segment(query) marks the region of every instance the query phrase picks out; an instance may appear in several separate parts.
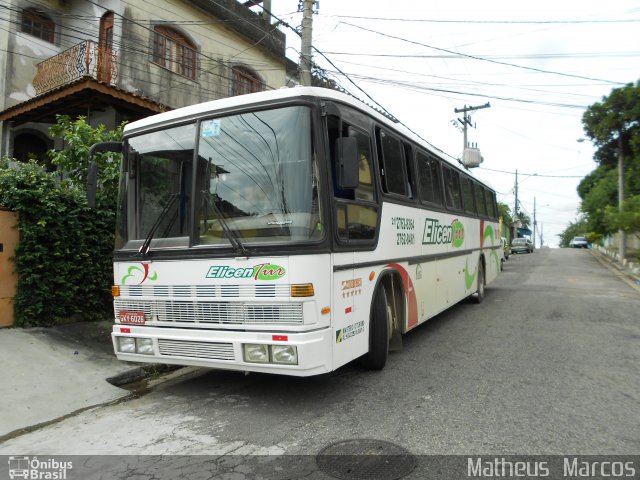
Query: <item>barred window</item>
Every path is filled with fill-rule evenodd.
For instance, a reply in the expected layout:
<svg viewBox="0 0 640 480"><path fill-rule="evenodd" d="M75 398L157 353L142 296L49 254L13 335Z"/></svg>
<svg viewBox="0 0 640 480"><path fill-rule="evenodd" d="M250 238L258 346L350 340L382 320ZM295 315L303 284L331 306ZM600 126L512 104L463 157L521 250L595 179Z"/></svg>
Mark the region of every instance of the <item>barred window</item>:
<svg viewBox="0 0 640 480"><path fill-rule="evenodd" d="M168 27L156 26L154 30L153 62L176 73L191 79L195 79L196 73L196 47L183 35L177 31Z"/></svg>
<svg viewBox="0 0 640 480"><path fill-rule="evenodd" d="M233 76L232 81L232 95L240 95L250 93L258 92L263 90L263 84L256 73L244 67L233 67L232 72Z"/></svg>
<svg viewBox="0 0 640 480"><path fill-rule="evenodd" d="M54 43L54 39L55 25L53 21L41 13L34 9L27 9L22 11L21 26L21 31L30 35L34 36L51 43Z"/></svg>

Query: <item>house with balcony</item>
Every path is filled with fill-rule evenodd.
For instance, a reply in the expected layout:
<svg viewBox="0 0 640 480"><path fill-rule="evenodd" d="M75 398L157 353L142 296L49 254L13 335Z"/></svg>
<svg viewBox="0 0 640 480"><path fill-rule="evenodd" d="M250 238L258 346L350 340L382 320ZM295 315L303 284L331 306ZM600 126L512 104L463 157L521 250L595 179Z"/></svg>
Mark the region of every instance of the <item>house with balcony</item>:
<svg viewBox="0 0 640 480"><path fill-rule="evenodd" d="M0 17L6 28L0 29L0 154L24 160L31 155L44 159L46 150L62 147L61 140L49 137L48 130L58 114L84 115L93 126L101 123L112 129L125 120L131 121L166 110L215 99L290 85L297 66L285 57L285 36L267 17L249 9L260 1L240 2L236 0L56 0L7 0L0 8Z"/></svg>

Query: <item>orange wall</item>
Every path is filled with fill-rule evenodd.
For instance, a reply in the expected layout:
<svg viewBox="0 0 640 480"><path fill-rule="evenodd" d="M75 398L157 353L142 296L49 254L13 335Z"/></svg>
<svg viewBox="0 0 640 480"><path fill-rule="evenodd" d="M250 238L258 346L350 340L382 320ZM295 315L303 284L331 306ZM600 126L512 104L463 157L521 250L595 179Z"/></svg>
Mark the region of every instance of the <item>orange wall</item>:
<svg viewBox="0 0 640 480"><path fill-rule="evenodd" d="M19 239L19 232L16 227L17 225L17 214L7 211L0 210L0 244L2 244L2 249L0 252L0 327L11 326L14 322L13 299L15 293L17 281L17 277L14 272L14 264L10 259L13 255Z"/></svg>

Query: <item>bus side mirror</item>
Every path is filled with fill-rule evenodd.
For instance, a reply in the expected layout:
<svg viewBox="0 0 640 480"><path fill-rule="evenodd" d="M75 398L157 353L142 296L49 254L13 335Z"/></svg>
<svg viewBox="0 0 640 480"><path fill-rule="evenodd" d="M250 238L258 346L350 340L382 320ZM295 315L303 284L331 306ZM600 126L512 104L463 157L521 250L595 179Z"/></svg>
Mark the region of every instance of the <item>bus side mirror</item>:
<svg viewBox="0 0 640 480"><path fill-rule="evenodd" d="M338 188L344 190L357 188L359 184L359 159L357 141L355 137L345 137L336 139L335 147L336 149L336 178Z"/></svg>
<svg viewBox="0 0 640 480"><path fill-rule="evenodd" d="M95 154L101 152L108 152L121 153L123 150L123 144L120 142L108 141L110 142L103 142L92 145L88 153L88 157L89 163L87 175L87 200L90 208L96 208L96 203L97 181L98 167L97 163L93 159Z"/></svg>

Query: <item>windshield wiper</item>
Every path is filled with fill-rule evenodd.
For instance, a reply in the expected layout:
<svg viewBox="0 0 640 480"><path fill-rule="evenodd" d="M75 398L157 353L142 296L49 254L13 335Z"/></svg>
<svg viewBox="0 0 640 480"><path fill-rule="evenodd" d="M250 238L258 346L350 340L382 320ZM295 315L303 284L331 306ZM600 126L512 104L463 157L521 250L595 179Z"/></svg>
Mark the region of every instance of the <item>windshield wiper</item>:
<svg viewBox="0 0 640 480"><path fill-rule="evenodd" d="M211 171L212 163L212 159L208 158L205 176L205 188L202 192L205 205L212 208L219 221L225 235L231 244L235 251L241 253L244 257L249 257L249 252L240 240L231 230L223 217L221 212L216 203L211 201L210 194ZM208 213L205 209L204 220L205 227L207 225Z"/></svg>
<svg viewBox="0 0 640 480"><path fill-rule="evenodd" d="M172 194L167 203L161 212L152 226L145 240L141 246L138 252L142 257L146 257L149 251L150 244L157 230L167 214L180 195L179 193L174 193L176 194Z"/></svg>
<svg viewBox="0 0 640 480"><path fill-rule="evenodd" d="M235 251L242 254L242 256L248 257L250 252L246 248L238 237L233 232L229 227L220 210L214 201L213 203L208 195L204 195L204 199L208 206L212 208L222 228L225 235L231 244Z"/></svg>

